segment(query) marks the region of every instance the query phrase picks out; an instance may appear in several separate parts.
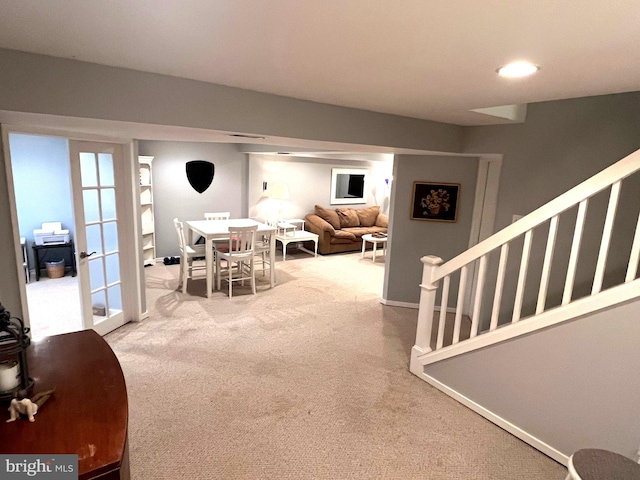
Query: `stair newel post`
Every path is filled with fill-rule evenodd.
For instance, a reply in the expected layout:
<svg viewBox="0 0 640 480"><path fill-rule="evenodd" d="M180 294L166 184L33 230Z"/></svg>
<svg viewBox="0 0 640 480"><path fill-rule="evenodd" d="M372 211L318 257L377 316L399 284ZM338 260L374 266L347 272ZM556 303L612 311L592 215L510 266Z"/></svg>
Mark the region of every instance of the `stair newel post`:
<svg viewBox="0 0 640 480"><path fill-rule="evenodd" d="M431 336L433 328L434 312L438 282L431 282L436 269L443 263L442 259L436 256L425 256L421 258L423 265L423 272L422 281L420 285L421 291L420 297L417 328L415 344L412 350L411 362L410 369L412 373L419 375L423 373L423 368L416 357L431 352Z"/></svg>

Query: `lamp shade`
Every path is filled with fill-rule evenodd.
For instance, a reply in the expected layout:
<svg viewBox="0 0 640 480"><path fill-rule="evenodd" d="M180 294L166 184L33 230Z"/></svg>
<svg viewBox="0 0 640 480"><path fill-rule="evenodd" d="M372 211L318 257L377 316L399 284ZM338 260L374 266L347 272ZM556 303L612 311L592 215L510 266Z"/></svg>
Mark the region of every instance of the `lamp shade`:
<svg viewBox="0 0 640 480"><path fill-rule="evenodd" d="M287 184L275 184L271 193L270 198L280 200L285 200L290 198L289 190Z"/></svg>

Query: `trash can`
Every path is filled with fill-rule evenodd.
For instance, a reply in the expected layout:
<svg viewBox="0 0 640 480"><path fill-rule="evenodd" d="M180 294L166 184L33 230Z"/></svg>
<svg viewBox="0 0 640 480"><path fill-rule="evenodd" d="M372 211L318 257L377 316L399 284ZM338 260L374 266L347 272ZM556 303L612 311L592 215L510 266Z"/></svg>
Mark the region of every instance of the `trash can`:
<svg viewBox="0 0 640 480"><path fill-rule="evenodd" d="M65 261L66 260L62 259L58 261L49 262L45 262L48 278L60 278L64 276Z"/></svg>

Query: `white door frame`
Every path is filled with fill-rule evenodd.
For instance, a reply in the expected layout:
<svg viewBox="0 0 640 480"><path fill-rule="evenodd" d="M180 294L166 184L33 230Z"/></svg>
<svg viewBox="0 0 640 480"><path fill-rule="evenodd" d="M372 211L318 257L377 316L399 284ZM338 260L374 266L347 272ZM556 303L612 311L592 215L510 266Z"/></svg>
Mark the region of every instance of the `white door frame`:
<svg viewBox="0 0 640 480"><path fill-rule="evenodd" d="M9 133L38 135L83 141L113 143L122 145L124 165L123 172L123 190L118 194L123 196L123 204L129 206L122 212L120 225L123 230L123 235L133 240L120 246L124 265L135 266L121 270L121 280L132 287L123 290L123 310L127 321L139 320L141 316L141 306L145 293L142 289L142 259L140 255L139 224L135 215L139 207L137 198L137 146L133 139L113 138L113 137L44 128L26 125L17 125L1 124L1 129L6 178L16 262L16 280L18 284L22 314L22 319L26 327L30 326L26 287L22 266L22 251L21 247L9 143Z"/></svg>
<svg viewBox="0 0 640 480"><path fill-rule="evenodd" d="M502 154L479 155L479 162L471 229L469 241L469 248L489 237L494 233L500 175L502 164ZM470 268L465 289L464 314L470 316L471 299L475 297L475 287L477 283L477 270L474 263Z"/></svg>

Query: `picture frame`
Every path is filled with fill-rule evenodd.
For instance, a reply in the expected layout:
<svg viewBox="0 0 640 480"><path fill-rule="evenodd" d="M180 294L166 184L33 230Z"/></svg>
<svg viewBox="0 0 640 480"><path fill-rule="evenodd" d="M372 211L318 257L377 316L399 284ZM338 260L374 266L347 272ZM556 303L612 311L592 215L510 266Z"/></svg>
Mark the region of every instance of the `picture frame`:
<svg viewBox="0 0 640 480"><path fill-rule="evenodd" d="M348 169L342 168L332 168L331 191L330 205L361 204L366 203L366 199L368 182L368 170L360 168L352 168Z"/></svg>
<svg viewBox="0 0 640 480"><path fill-rule="evenodd" d="M457 183L414 181L413 188L411 211L410 218L413 220L446 222L455 223L457 219L458 208L461 185Z"/></svg>

